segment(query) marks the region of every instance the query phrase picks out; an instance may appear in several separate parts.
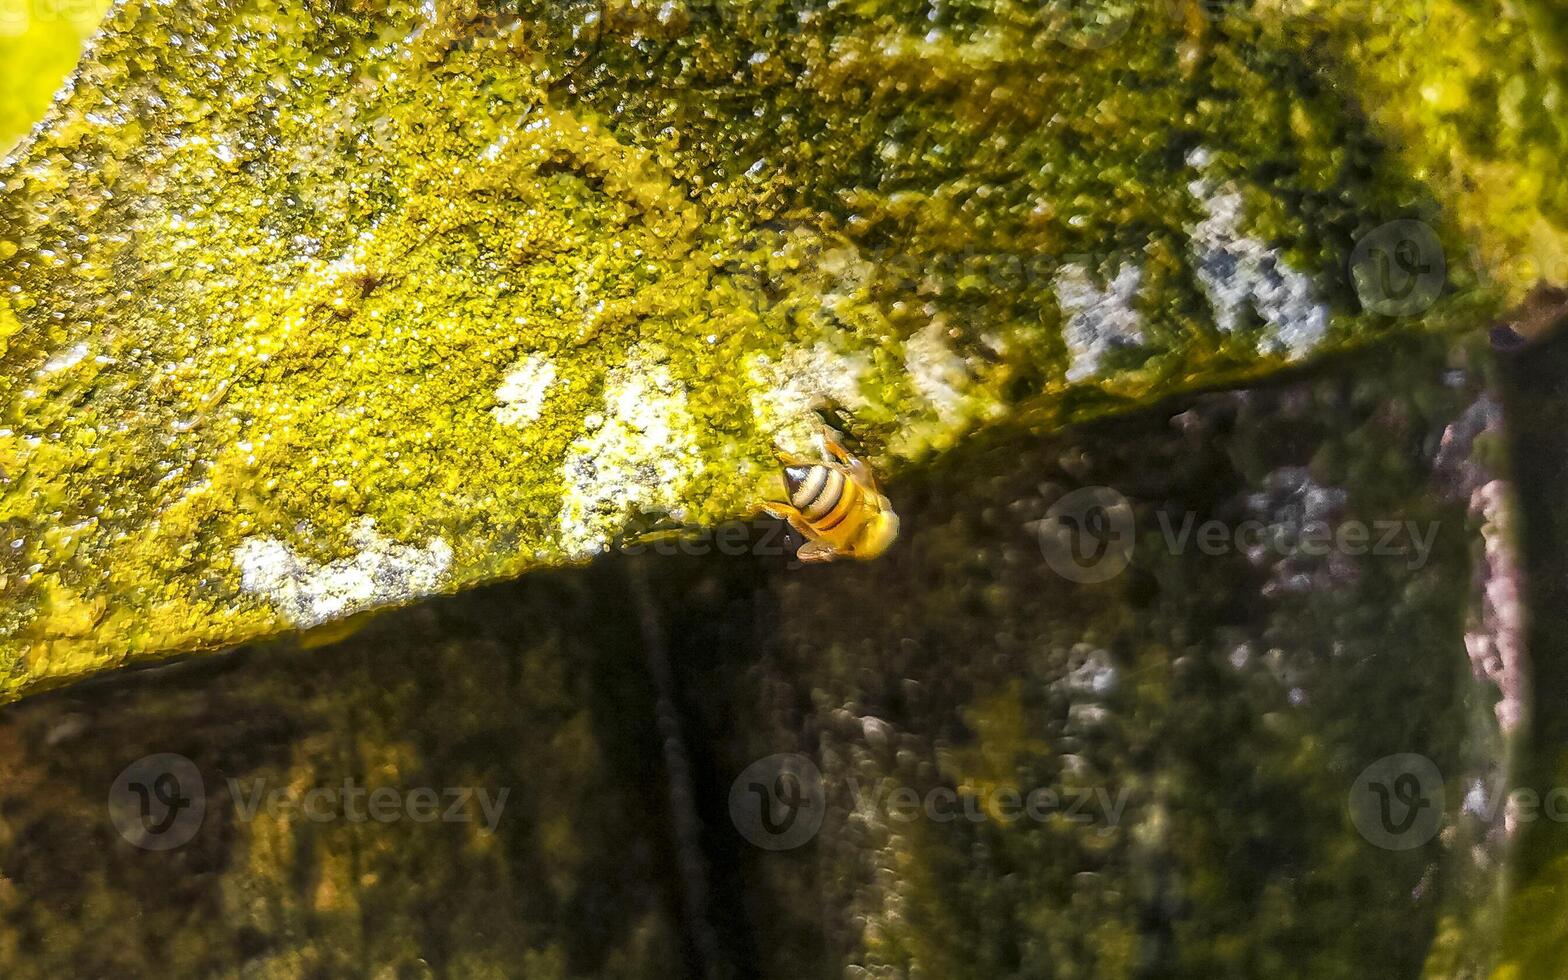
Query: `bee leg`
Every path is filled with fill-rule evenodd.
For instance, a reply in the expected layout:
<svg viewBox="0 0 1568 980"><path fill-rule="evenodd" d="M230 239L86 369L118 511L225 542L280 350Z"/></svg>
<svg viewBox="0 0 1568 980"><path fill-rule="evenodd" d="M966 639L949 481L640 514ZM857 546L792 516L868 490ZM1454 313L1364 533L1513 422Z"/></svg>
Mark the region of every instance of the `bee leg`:
<svg viewBox="0 0 1568 980"><path fill-rule="evenodd" d="M808 541L797 550L796 558L804 564L829 562L840 556L840 552L822 542Z"/></svg>
<svg viewBox="0 0 1568 980"><path fill-rule="evenodd" d="M870 467L862 460L850 453L842 444L839 433L824 424L821 428L821 435L826 449L837 461L845 466L854 478L874 491L878 490L876 481Z"/></svg>
<svg viewBox="0 0 1568 980"><path fill-rule="evenodd" d="M773 451L775 457L783 466L804 466L808 467L820 464L820 460L810 458L787 452L775 446Z"/></svg>
<svg viewBox="0 0 1568 980"><path fill-rule="evenodd" d="M773 518L784 521L806 541L797 549L796 558L803 563L824 562L837 557L837 552L827 546L812 540L813 532L799 510L792 505L773 501L763 501L754 508L752 513L764 513Z"/></svg>
<svg viewBox="0 0 1568 980"><path fill-rule="evenodd" d="M836 459L841 462L847 463L854 459L844 446L842 442L842 437L839 432L823 422L818 428L820 436L827 451Z"/></svg>
<svg viewBox="0 0 1568 980"><path fill-rule="evenodd" d="M801 519L801 515L798 509L787 503L771 501L763 501L751 509L751 515L762 513L779 520L783 520L795 526L797 521Z"/></svg>
<svg viewBox="0 0 1568 980"><path fill-rule="evenodd" d="M801 511L790 504L776 501L763 501L754 508L752 513L764 513L773 518L784 521L798 534L803 538L810 541L814 534Z"/></svg>

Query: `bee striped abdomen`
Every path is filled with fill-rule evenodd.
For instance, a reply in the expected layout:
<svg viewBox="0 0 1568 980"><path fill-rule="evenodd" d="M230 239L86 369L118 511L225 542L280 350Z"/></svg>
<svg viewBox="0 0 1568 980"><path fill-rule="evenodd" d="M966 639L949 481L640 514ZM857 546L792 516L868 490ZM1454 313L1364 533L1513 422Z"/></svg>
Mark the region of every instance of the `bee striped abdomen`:
<svg viewBox="0 0 1568 980"><path fill-rule="evenodd" d="M814 528L825 531L837 526L852 512L860 497L859 489L836 468L823 465L788 467L784 473L791 503Z"/></svg>
<svg viewBox="0 0 1568 980"><path fill-rule="evenodd" d="M778 454L784 465L782 474L788 501L765 504L759 509L786 521L807 540L796 553L801 562L821 562L843 557L870 559L883 554L897 538L899 521L887 499L880 492L868 466L845 451L835 438L824 434L825 447L836 461L819 463Z"/></svg>

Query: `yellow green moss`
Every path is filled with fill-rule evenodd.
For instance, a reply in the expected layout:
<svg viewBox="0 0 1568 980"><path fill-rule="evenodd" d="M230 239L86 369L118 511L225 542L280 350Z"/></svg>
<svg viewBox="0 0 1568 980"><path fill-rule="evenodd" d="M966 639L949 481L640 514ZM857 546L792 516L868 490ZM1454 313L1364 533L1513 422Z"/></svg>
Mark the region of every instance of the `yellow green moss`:
<svg viewBox="0 0 1568 980"><path fill-rule="evenodd" d="M1449 260L1516 302L1539 281L1568 281L1568 193L1559 175L1568 137L1559 109L1568 79L1568 26L1559 4L1546 0L1504 4L1466 0L1420 0L1393 4L1370 0L1334 3L1283 0L1271 25L1280 35L1314 48L1379 128L1410 171L1429 184L1465 235L1450 251Z"/></svg>
<svg viewBox="0 0 1568 980"><path fill-rule="evenodd" d="M1030 407L1044 420L1086 416L1200 385L1266 373L1296 358L1358 344L1389 330L1468 325L1495 297L1475 290L1405 322L1360 314L1343 267L1356 235L1428 198L1351 109L1301 79L1299 52L1255 25L1213 27L1155 4L1111 47L1086 47L1056 34L1037 3L954 4L930 22L919 4L521 4L118 5L64 101L0 176L0 291L16 324L0 357L0 698L136 658L226 644L596 553L633 520L706 524L749 510L771 484L773 443L802 449L818 403L830 403L878 468L953 444L981 423ZM1294 317L1316 325L1303 342L1280 343L1282 312L1265 307L1257 277L1287 271ZM1129 263L1141 276L1135 298L1106 300L1098 291ZM1098 302L1126 305L1118 335L1099 343ZM1064 314L1057 274L1070 265L1086 304ZM1241 289L1243 317L1215 318L1223 290ZM1218 287L1211 277L1237 255L1246 261ZM1241 202L1222 222L1210 194Z"/></svg>

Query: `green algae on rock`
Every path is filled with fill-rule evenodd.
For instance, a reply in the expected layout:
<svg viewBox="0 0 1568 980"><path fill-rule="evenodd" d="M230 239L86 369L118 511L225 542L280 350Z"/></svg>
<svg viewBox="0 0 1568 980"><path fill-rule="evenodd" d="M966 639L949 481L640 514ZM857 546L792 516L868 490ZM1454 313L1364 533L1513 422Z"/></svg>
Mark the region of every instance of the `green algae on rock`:
<svg viewBox="0 0 1568 980"><path fill-rule="evenodd" d="M1477 3L1466 0L1420 0L1410 3L1351 0L1329 4L1286 0L1283 6L1309 18L1313 29L1295 32L1296 44L1316 49L1308 58L1328 71L1378 125L1409 170L1424 180L1464 231L1460 249L1447 257L1517 303L1537 282L1568 282L1568 184L1560 179L1561 162L1568 151L1568 128L1559 109L1568 93L1568 18L1555 0L1522 0L1516 3Z"/></svg>
<svg viewBox="0 0 1568 980"><path fill-rule="evenodd" d="M1188 17L1137 17L1112 46L1076 43L1052 28L1055 5L868 3L278 4L265 0L164 5L128 0L115 7L62 102L0 172L0 698L137 658L222 645L598 553L636 517L703 525L746 511L772 485L771 445L803 448L817 403L830 402L882 469L951 445L977 426L1027 407L1041 418L1076 417L1269 370L1387 332L1469 324L1494 298L1453 269L1453 295L1419 321L1361 312L1344 265L1358 236L1394 217L1425 216L1455 246L1461 234L1353 109L1306 74L1285 12L1283 39L1248 22L1203 30Z"/></svg>

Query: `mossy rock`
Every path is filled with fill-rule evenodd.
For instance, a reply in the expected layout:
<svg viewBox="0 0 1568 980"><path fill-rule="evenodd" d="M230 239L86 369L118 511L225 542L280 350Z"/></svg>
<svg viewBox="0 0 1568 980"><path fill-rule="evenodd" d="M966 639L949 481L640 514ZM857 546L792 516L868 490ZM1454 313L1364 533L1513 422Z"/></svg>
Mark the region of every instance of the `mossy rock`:
<svg viewBox="0 0 1568 980"><path fill-rule="evenodd" d="M1441 116L1419 115L1408 73L1434 54L1405 36L1406 24L1297 5L1097 4L1089 8L1021 2L394 4L130 3L116 5L65 95L0 173L0 695L10 698L137 659L235 643L593 555L635 526L712 526L777 492L771 447L807 447L815 408L830 407L878 470L890 474L1005 418L1042 428L1276 370L1395 334L1474 326L1511 295L1483 265L1446 261L1415 307L1364 306L1369 273L1347 268L1371 233L1394 219L1420 221L1446 256L1466 255L1470 235L1505 251L1525 226L1545 235L1560 214L1545 184L1494 198L1471 192L1464 162L1491 152L1500 181L1527 173L1560 144L1550 118L1504 113L1498 140L1465 130L1460 161L1452 126L1556 90L1559 62L1514 63L1524 49L1556 52L1562 25L1540 8L1488 23L1508 40L1445 91ZM1475 15L1476 4L1432 2L1436 23Z"/></svg>

